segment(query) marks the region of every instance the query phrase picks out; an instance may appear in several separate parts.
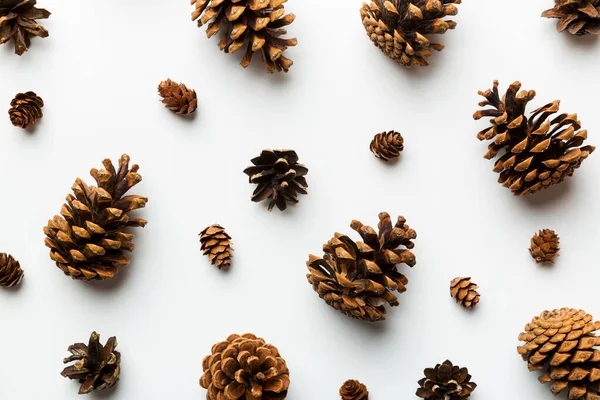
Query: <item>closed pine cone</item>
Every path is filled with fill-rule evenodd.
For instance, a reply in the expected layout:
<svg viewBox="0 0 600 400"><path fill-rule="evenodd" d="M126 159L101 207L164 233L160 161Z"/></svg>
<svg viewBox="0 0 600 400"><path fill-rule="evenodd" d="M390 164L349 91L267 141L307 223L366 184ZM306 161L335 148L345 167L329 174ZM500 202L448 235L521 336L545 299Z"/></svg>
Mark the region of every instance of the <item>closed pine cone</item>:
<svg viewBox="0 0 600 400"><path fill-rule="evenodd" d="M200 234L201 250L204 250L204 255L208 255L209 261L220 269L229 267L231 265L231 261L233 250L231 244L231 237L225 232L224 228L217 224L213 224L203 230Z"/></svg>
<svg viewBox="0 0 600 400"><path fill-rule="evenodd" d="M415 246L411 240L416 238L416 232L407 225L404 217L399 217L395 225L392 225L389 213L383 212L379 214L379 234L374 229L355 220L351 224L351 228L360 234L364 242L355 242L348 236L338 233L322 248L325 254L322 258L310 254L307 264L309 271L307 278L312 287L326 303L348 316L371 322L384 320L386 312L384 305L399 306L399 300L392 292L397 291L401 293L405 291L408 279L398 271L397 264L406 264L412 268L416 263L416 258L410 250Z"/></svg>
<svg viewBox="0 0 600 400"><path fill-rule="evenodd" d="M206 31L209 38L218 33L222 27L223 34L218 46L227 53L234 53L244 47L245 48L241 63L244 68L250 65L254 52L259 52L268 72L272 73L278 71L287 72L294 62L282 55L287 48L297 44L297 39L285 39L281 37L287 33L284 27L291 24L295 18L294 14L285 15L284 4L288 0L192 0L195 10L192 15L192 20L198 20L199 27L209 23Z"/></svg>
<svg viewBox="0 0 600 400"><path fill-rule="evenodd" d="M399 157L400 152L404 149L403 142L404 142L403 138L399 132L391 131L376 134L370 145L370 149L374 154L377 157L386 161Z"/></svg>
<svg viewBox="0 0 600 400"><path fill-rule="evenodd" d="M0 0L0 44L4 44L13 39L16 55L21 55L28 51L32 37L48 37L48 31L35 21L37 19L45 19L49 17L51 13L45 9L35 8L36 0Z"/></svg>
<svg viewBox="0 0 600 400"><path fill-rule="evenodd" d="M357 380L347 380L340 389L339 392L342 400L368 400L368 391L366 386Z"/></svg>
<svg viewBox="0 0 600 400"><path fill-rule="evenodd" d="M422 398L430 400L469 400L471 393L476 389L477 384L471 381L471 375L469 375L467 368L463 368L453 365L450 361L446 360L443 364L437 364L435 368L426 368L424 371L425 377L418 382L420 386L416 393L416 396Z"/></svg>
<svg viewBox="0 0 600 400"><path fill-rule="evenodd" d="M544 374L538 379L542 384L551 383L551 392L557 395L567 388L569 400L600 400L600 350L596 349L600 342L600 337L596 336L596 331L600 329L600 321L592 321L593 317L582 310L563 308L559 310L546 311L533 319L519 336L519 340L526 343L518 347L518 352L528 364L529 371L535 371L539 370Z"/></svg>
<svg viewBox="0 0 600 400"><path fill-rule="evenodd" d="M63 272L74 279L87 280L100 280L112 278L120 268L129 264L130 260L122 252L134 250L133 234L124 232L130 227L143 227L148 222L143 219L130 217L129 212L146 206L147 198L135 195L124 195L143 179L138 172L139 167L136 163L129 168L130 157L124 153L119 160L119 166L116 170L108 158L103 161L104 169L93 168L90 172L99 186L89 186L78 177L72 187L74 194L69 194L61 209L61 216L57 215L43 228L46 235L45 243L50 249L50 257Z"/></svg>
<svg viewBox="0 0 600 400"><path fill-rule="evenodd" d="M9 287L7 288L13 287L21 283L24 273L20 266L20 263L16 260L11 255L4 253L0 253L0 286Z"/></svg>
<svg viewBox="0 0 600 400"><path fill-rule="evenodd" d="M559 236L552 230L548 229L544 229L535 234L534 235L531 240L531 246L529 251L531 255L536 261L536 263L553 263L554 258L558 257L559 245Z"/></svg>
<svg viewBox="0 0 600 400"><path fill-rule="evenodd" d="M11 123L15 126L23 128L26 128L30 125L34 125L37 121L39 119L43 117L42 108L44 105L43 99L31 91L24 93L20 93L11 101L10 106L11 106L8 112L10 117Z"/></svg>
<svg viewBox="0 0 600 400"><path fill-rule="evenodd" d="M479 103L481 107L492 106L488 109L477 111L473 118L491 117L492 126L483 130L477 134L478 140L492 140L484 157L491 160L500 154L494 165L494 171L499 173L499 182L517 195L526 195L540 191L554 184L562 182L566 177L571 176L586 158L595 150L595 146L581 146L587 137L587 130L580 130L581 126L576 114L563 113L551 119L548 118L559 111L559 101L555 101L533 111L530 118L526 118L526 104L536 96L534 91L520 91L521 83L517 81L512 84L501 100L498 91L498 81L495 80L493 89L478 93L487 99Z"/></svg>
<svg viewBox="0 0 600 400"><path fill-rule="evenodd" d="M457 277L452 280L450 284L450 292L452 297L455 298L456 302L466 308L471 308L478 304L480 300L480 296L476 289L479 287L472 282L470 277Z"/></svg>
<svg viewBox="0 0 600 400"><path fill-rule="evenodd" d="M456 28L456 23L451 20L444 20L445 17L456 15L459 9L453 4L459 4L462 0L411 0L373 0L368 4L364 3L360 11L361 19L368 35L375 45L391 58L406 67L421 66L428 66L427 60L432 54L431 50L440 51L445 47L441 44L432 42L425 36L431 34L444 34L447 30Z"/></svg>
<svg viewBox="0 0 600 400"><path fill-rule="evenodd" d="M197 97L195 91L187 88L185 84L181 83L177 83L168 79L160 83L158 87L158 91L161 97L163 97L162 102L166 106L164 107L179 115L190 116L197 110Z"/></svg>
<svg viewBox="0 0 600 400"><path fill-rule="evenodd" d="M225 341L215 344L212 348L211 355L206 356L203 360L202 365L204 372L199 382L201 387L207 390L206 400L283 400L286 396L290 384L289 371L277 348L252 334L237 335L233 333Z"/></svg>
<svg viewBox="0 0 600 400"><path fill-rule="evenodd" d="M557 29L560 32L567 31L572 34L581 36L587 34L600 34L600 0L555 0L555 6L551 9L544 11L541 16L548 18L558 18Z"/></svg>

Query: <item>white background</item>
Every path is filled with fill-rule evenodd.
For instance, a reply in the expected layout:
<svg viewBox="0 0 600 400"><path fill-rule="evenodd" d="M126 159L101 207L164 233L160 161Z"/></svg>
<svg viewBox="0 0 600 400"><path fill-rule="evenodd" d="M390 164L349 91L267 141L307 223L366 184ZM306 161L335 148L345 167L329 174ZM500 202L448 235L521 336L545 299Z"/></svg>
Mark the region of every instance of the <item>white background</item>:
<svg viewBox="0 0 600 400"><path fill-rule="evenodd" d="M359 18L360 0L289 0L285 9L298 15L288 32L300 42L285 53L296 62L288 74L266 75L258 57L247 71L238 65L239 58L219 52L216 38L208 40L189 18L193 8L185 0L74 1L44 0L39 3L53 13L43 24L50 32L49 39L34 38L29 52L18 58L10 45L0 47L0 102L6 110L15 94L32 89L45 99L44 117L32 134L13 127L6 114L0 120L0 250L15 255L25 271L25 280L17 290L0 290L0 399L76 399L78 384L59 376L68 346L97 330L103 341L116 334L123 359L121 381L114 390L88 396L93 399L204 399L205 391L198 386L203 356L231 333L254 332L279 348L291 371L290 400L335 399L343 380L356 377L368 385L372 400L413 398L423 369L448 359L468 368L478 386L473 399L552 398L549 388L540 385L516 352L517 336L527 321L544 310L566 306L584 309L600 318L598 298L598 244L600 155L594 153L567 182L530 198L517 198L497 183L491 162L482 158L487 146L474 137L488 123L471 119L479 100L477 93L499 78L502 91L515 79L539 94L531 103L534 108L558 98L565 112L578 112L592 144L600 145L600 119L596 97L600 43L590 37L579 38L555 32L555 22L539 16L553 1L467 0L459 6L458 27L441 38L447 49L433 57L429 68L406 70L387 58L368 39ZM94 182L87 172L108 156L115 162L127 151L145 179L134 191L150 198L146 208L137 214L149 221L136 235L132 264L110 281L88 284L65 277L49 259L42 228L59 210L76 176ZM418 233L414 251L418 261L413 269L402 267L411 282L386 321L371 325L345 316L326 305L305 281L308 253L322 255L321 246L337 231L359 238L348 226L353 218L375 227L379 211L384 211L403 216ZM249 201L253 188L242 171L263 148L294 148L308 168L309 195L283 213ZM218 271L200 253L197 233L211 223L221 223L234 239L235 257L231 272ZM194 120L182 119L163 108L155 89L166 78L184 82L199 93L199 112ZM537 266L527 252L530 237L540 228L554 228L561 237L562 252L554 268ZM394 129L403 133L406 147L399 162L387 165L368 151L374 133ZM472 313L459 307L449 295L449 281L456 276L471 276L480 287L481 303Z"/></svg>

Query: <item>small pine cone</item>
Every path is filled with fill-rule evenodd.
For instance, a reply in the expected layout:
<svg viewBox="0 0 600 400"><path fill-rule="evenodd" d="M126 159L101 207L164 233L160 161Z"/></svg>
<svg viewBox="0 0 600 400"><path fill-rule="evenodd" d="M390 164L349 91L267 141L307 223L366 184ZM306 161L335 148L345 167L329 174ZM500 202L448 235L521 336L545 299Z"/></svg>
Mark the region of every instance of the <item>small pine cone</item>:
<svg viewBox="0 0 600 400"><path fill-rule="evenodd" d="M208 255L209 261L220 269L227 268L231 265L231 261L233 250L231 243L231 237L225 232L224 228L217 224L214 224L204 229L199 235L200 237L201 248L204 252L203 255Z"/></svg>
<svg viewBox="0 0 600 400"><path fill-rule="evenodd" d="M557 395L567 388L569 400L600 400L600 350L595 348L600 345L600 338L595 334L600 328L600 321L592 321L593 317L582 310L563 308L559 310L545 311L525 326L524 331L519 336L519 340L526 343L518 347L518 352L528 364L528 370L533 371L540 370L543 374L539 379L541 384L550 383L552 393Z"/></svg>
<svg viewBox="0 0 600 400"><path fill-rule="evenodd" d="M197 97L195 91L187 88L183 83L177 83L168 79L160 83L158 87L158 91L161 97L163 97L162 102L166 108L172 111L178 115L188 116L194 114L197 108Z"/></svg>
<svg viewBox="0 0 600 400"><path fill-rule="evenodd" d="M554 263L554 258L558 257L559 245L559 236L552 230L548 229L544 229L535 234L534 235L531 240L531 246L529 250L530 254L536 261L536 263Z"/></svg>
<svg viewBox="0 0 600 400"><path fill-rule="evenodd" d="M9 287L7 288L13 287L20 284L23 278L24 273L20 266L20 263L16 260L11 255L4 253L0 253L0 286Z"/></svg>
<svg viewBox="0 0 600 400"><path fill-rule="evenodd" d="M31 91L27 91L29 92L17 94L10 104L9 114L11 122L15 127L26 128L30 125L34 125L37 121L43 117L42 108L44 105L43 99Z"/></svg>
<svg viewBox="0 0 600 400"><path fill-rule="evenodd" d="M567 30L569 33L580 36L587 34L600 34L600 0L555 0L555 6L551 9L547 10L542 13L542 17L551 18L558 18L557 29L560 32Z"/></svg>
<svg viewBox="0 0 600 400"><path fill-rule="evenodd" d="M262 151L259 156L251 160L253 166L248 167L243 172L249 176L249 182L257 185L251 199L254 203L269 199L270 202L267 210L271 211L275 205L282 211L286 209L288 202L294 203L298 203L298 199L297 194L307 194L307 183L305 177L308 171L305 165L297 163L299 159L296 152L292 150L269 150L267 149Z"/></svg>
<svg viewBox="0 0 600 400"><path fill-rule="evenodd" d="M87 347L84 343L76 343L68 347L68 351L73 354L62 361L66 364L75 361L74 363L64 369L60 374L66 378L78 380L81 384L78 394L85 394L113 387L118 382L120 374L120 366L121 356L119 352L114 349L117 347L117 341L115 337L111 337L103 347L100 343L100 336L94 331L90 337Z"/></svg>
<svg viewBox="0 0 600 400"><path fill-rule="evenodd" d="M15 53L20 56L28 51L32 37L39 37L44 38L49 36L49 32L35 21L38 19L47 19L51 14L48 10L35 7L37 0L0 0L0 45L6 43L12 39L14 43Z"/></svg>
<svg viewBox="0 0 600 400"><path fill-rule="evenodd" d="M375 156L386 161L398 157L400 153L404 148L403 143L404 142L403 138L399 132L391 131L376 134L371 142L370 147L371 152L373 152Z"/></svg>
<svg viewBox="0 0 600 400"><path fill-rule="evenodd" d="M420 386L416 393L417 397L430 400L469 400L471 393L476 389L477 384L471 381L471 375L469 375L467 368L463 368L453 365L450 361L446 360L443 364L437 364L435 368L426 368L424 371L425 377L418 382Z"/></svg>
<svg viewBox="0 0 600 400"><path fill-rule="evenodd" d="M339 392L342 400L368 400L368 391L366 386L357 380L347 380L340 389Z"/></svg>
<svg viewBox="0 0 600 400"><path fill-rule="evenodd" d="M202 365L204 372L199 382L201 387L207 390L206 400L246 399L259 400L283 400L286 396L290 384L289 373L285 360L280 356L277 348L252 334L237 335L233 333L225 341L215 344L212 348L211 355L206 356L203 360Z"/></svg>
<svg viewBox="0 0 600 400"><path fill-rule="evenodd" d="M500 155L496 161L493 170L499 174L498 182L509 189L516 195L526 195L540 191L569 177L596 148L590 145L582 146L587 137L587 130L581 130L581 124L576 115L564 113L550 119L553 114L559 111L559 101L554 101L532 112L530 117L526 118L526 106L535 96L535 91L520 91L521 83L517 81L512 84L501 100L498 90L498 81L494 81L493 89L478 93L486 99L479 103L480 107L491 106L491 108L476 111L473 118L477 120L483 117L491 117L491 126L477 133L478 140L491 140L484 158L493 159Z"/></svg>
<svg viewBox="0 0 600 400"><path fill-rule="evenodd" d="M471 308L478 304L480 300L480 296L476 289L479 287L476 284L472 283L470 277L457 277L451 281L450 286L450 293L453 298L455 298L456 302L466 308Z"/></svg>

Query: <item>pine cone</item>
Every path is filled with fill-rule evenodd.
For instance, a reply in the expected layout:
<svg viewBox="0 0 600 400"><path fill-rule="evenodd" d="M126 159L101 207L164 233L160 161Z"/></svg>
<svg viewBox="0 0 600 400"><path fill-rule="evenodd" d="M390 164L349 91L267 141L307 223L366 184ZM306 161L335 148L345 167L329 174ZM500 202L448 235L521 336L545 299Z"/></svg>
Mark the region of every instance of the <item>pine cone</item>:
<svg viewBox="0 0 600 400"><path fill-rule="evenodd" d="M43 114L41 109L44 105L43 99L31 91L24 93L20 93L11 101L10 106L11 106L8 112L10 117L11 123L15 126L23 128L26 128L30 125L34 125L38 119L42 118Z"/></svg>
<svg viewBox="0 0 600 400"><path fill-rule="evenodd" d="M593 317L582 310L563 308L563 309L543 312L539 317L534 317L531 323L527 324L524 330L519 336L519 340L526 343L518 347L518 351L527 363L530 371L542 370L543 374L539 379L542 384L551 383L551 391L556 395L568 388L568 400L600 400L600 350L594 348L600 344L600 339L594 332L600 329L600 321L592 322Z"/></svg>
<svg viewBox="0 0 600 400"><path fill-rule="evenodd" d="M471 394L476 388L477 384L471 381L471 375L469 375L467 368L462 368L453 365L450 361L446 360L443 364L437 364L435 368L427 368L424 370L425 378L421 379L418 383L421 387L416 391L416 396L422 398L430 400L465 400L469 399Z"/></svg>
<svg viewBox="0 0 600 400"><path fill-rule="evenodd" d="M415 255L409 250L415 246L411 240L416 238L416 232L407 225L404 217L398 217L397 223L393 227L389 214L382 211L379 215L378 234L374 229L355 220L351 224L351 228L360 234L364 242L355 242L346 235L338 233L322 248L325 253L322 259L310 254L307 264L310 273L306 275L309 282L324 301L332 307L351 317L372 322L384 320L386 311L384 305L399 306L399 301L392 291L405 292L408 279L398 271L397 264L405 263L412 268L416 263Z"/></svg>
<svg viewBox="0 0 600 400"><path fill-rule="evenodd" d="M340 389L339 392L342 400L368 400L368 392L367 387L363 384L356 380L347 380Z"/></svg>
<svg viewBox="0 0 600 400"><path fill-rule="evenodd" d="M164 107L179 115L188 116L194 114L197 108L197 97L195 91L187 88L185 84L181 83L177 83L168 79L160 83L158 87L158 91L161 97L163 97L162 102L166 106Z"/></svg>
<svg viewBox="0 0 600 400"><path fill-rule="evenodd" d="M199 236L200 236L201 250L204 251L203 255L208 255L209 261L220 269L223 268L227 268L231 265L231 261L233 250L231 244L231 237L225 232L224 228L217 224L213 224L202 231Z"/></svg>
<svg viewBox="0 0 600 400"><path fill-rule="evenodd" d="M522 85L518 81L513 83L501 100L498 93L498 81L494 81L494 88L478 93L487 99L479 103L480 107L489 106L493 108L478 111L473 115L476 120L485 117L492 117L492 127L483 130L477 134L478 140L492 140L484 157L489 160L502 153L495 163L494 171L500 173L499 182L510 189L515 195L526 195L540 191L554 184L562 182L566 177L571 176L586 158L595 150L594 146L581 146L587 137L587 130L579 130L581 126L576 114L564 113L550 120L548 118L559 110L560 101L555 101L535 110L528 120L525 115L527 103L535 97L535 91L519 91Z"/></svg>
<svg viewBox="0 0 600 400"><path fill-rule="evenodd" d="M253 202L258 202L269 199L270 202L267 210L271 211L275 205L282 211L287 208L287 202L298 203L297 193L307 194L306 190L308 185L304 176L308 173L308 169L302 164L298 164L298 157L295 151L291 150L266 150L261 151L261 155L251 160L254 165L247 168L243 172L249 176L249 183L258 184L251 198Z"/></svg>
<svg viewBox="0 0 600 400"><path fill-rule="evenodd" d="M130 217L128 212L145 207L148 198L135 195L125 195L127 191L141 181L142 177L137 172L139 168L136 163L129 169L130 157L124 153L119 160L119 167L116 171L109 158L103 161L104 169L93 168L90 172L99 186L89 186L78 177L72 188L74 195L69 194L61 209L61 216L56 215L43 230L46 235L45 243L50 249L50 257L63 272L74 279L89 280L101 280L111 278L115 275L119 268L127 265L131 262L122 252L134 250L133 234L125 233L127 227L143 227L148 222L143 219Z"/></svg>
<svg viewBox="0 0 600 400"><path fill-rule="evenodd" d="M531 240L531 246L529 250L530 254L536 261L536 263L553 263L554 258L558 256L559 246L559 236L552 230L549 229L539 230L539 234L535 233Z"/></svg>
<svg viewBox="0 0 600 400"><path fill-rule="evenodd" d="M411 0L388 0L373 0L368 5L364 2L360 12L362 21L368 35L375 45L381 49L390 58L407 67L428 65L427 59L432 55L431 49L440 51L445 47L441 44L432 42L424 35L433 34L443 34L449 29L454 29L456 25L455 21L442 19L448 16L456 15L459 9L453 4L460 4L462 0Z"/></svg>
<svg viewBox="0 0 600 400"><path fill-rule="evenodd" d="M245 68L250 65L254 52L260 52L262 59L265 63L267 71L271 73L278 71L287 72L294 62L282 55L287 48L297 44L297 39L284 39L280 37L288 32L282 28L292 23L296 17L293 13L285 15L284 4L288 0L191 0L196 9L192 14L192 20L198 20L199 27L210 22L206 31L209 38L219 32L220 28L225 32L220 40L219 47L227 53L234 53L245 46L245 53L240 64Z"/></svg>
<svg viewBox="0 0 600 400"><path fill-rule="evenodd" d="M20 263L16 260L11 255L4 253L0 253L0 286L9 287L7 288L13 287L20 284L22 280L24 273L20 266Z"/></svg>
<svg viewBox="0 0 600 400"><path fill-rule="evenodd" d="M567 31L572 34L581 36L587 34L600 34L600 0L555 0L555 6L551 9L547 10L542 13L542 17L551 18L558 18L557 29L560 32Z"/></svg>
<svg viewBox="0 0 600 400"><path fill-rule="evenodd" d="M202 363L204 372L199 382L201 387L208 390L206 400L244 399L261 400L281 400L285 398L290 384L289 372L285 361L280 355L277 348L252 334L237 335L233 333L225 341L215 344L212 348L212 354L204 358Z"/></svg>
<svg viewBox="0 0 600 400"><path fill-rule="evenodd" d="M371 142L370 147L371 152L373 152L375 156L386 161L398 157L400 153L404 148L403 143L404 142L403 138L399 132L391 131L376 134Z"/></svg>
<svg viewBox="0 0 600 400"><path fill-rule="evenodd" d="M119 352L114 349L117 347L117 341L115 337L111 337L103 347L100 343L100 336L94 331L90 337L87 347L84 343L76 343L68 347L68 351L73 355L64 359L62 363L66 364L75 361L75 363L68 366L61 372L61 375L66 378L79 380L81 384L78 394L86 394L95 391L100 391L112 387L118 382L120 373L120 363L121 357Z"/></svg>
<svg viewBox="0 0 600 400"><path fill-rule="evenodd" d="M478 304L480 300L480 296L476 289L479 287L476 284L472 283L470 277L457 277L451 281L450 286L450 292L452 297L455 298L456 302L466 308L471 308Z"/></svg>
<svg viewBox="0 0 600 400"><path fill-rule="evenodd" d="M4 44L13 39L16 54L21 55L28 51L31 37L37 36L44 38L49 36L48 31L38 24L35 20L48 18L51 14L48 10L35 7L37 0L0 0L0 44Z"/></svg>

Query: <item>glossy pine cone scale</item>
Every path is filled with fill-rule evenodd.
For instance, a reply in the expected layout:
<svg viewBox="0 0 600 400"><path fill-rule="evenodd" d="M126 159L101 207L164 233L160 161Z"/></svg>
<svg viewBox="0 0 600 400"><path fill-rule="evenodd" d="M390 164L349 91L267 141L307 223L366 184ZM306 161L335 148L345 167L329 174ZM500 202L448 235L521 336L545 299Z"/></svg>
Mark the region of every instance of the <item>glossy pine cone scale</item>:
<svg viewBox="0 0 600 400"><path fill-rule="evenodd" d="M581 36L587 34L600 34L600 0L555 0L555 6L551 9L544 11L541 16L548 18L556 18L560 20L557 23L557 30L560 32L566 31L571 34Z"/></svg>

